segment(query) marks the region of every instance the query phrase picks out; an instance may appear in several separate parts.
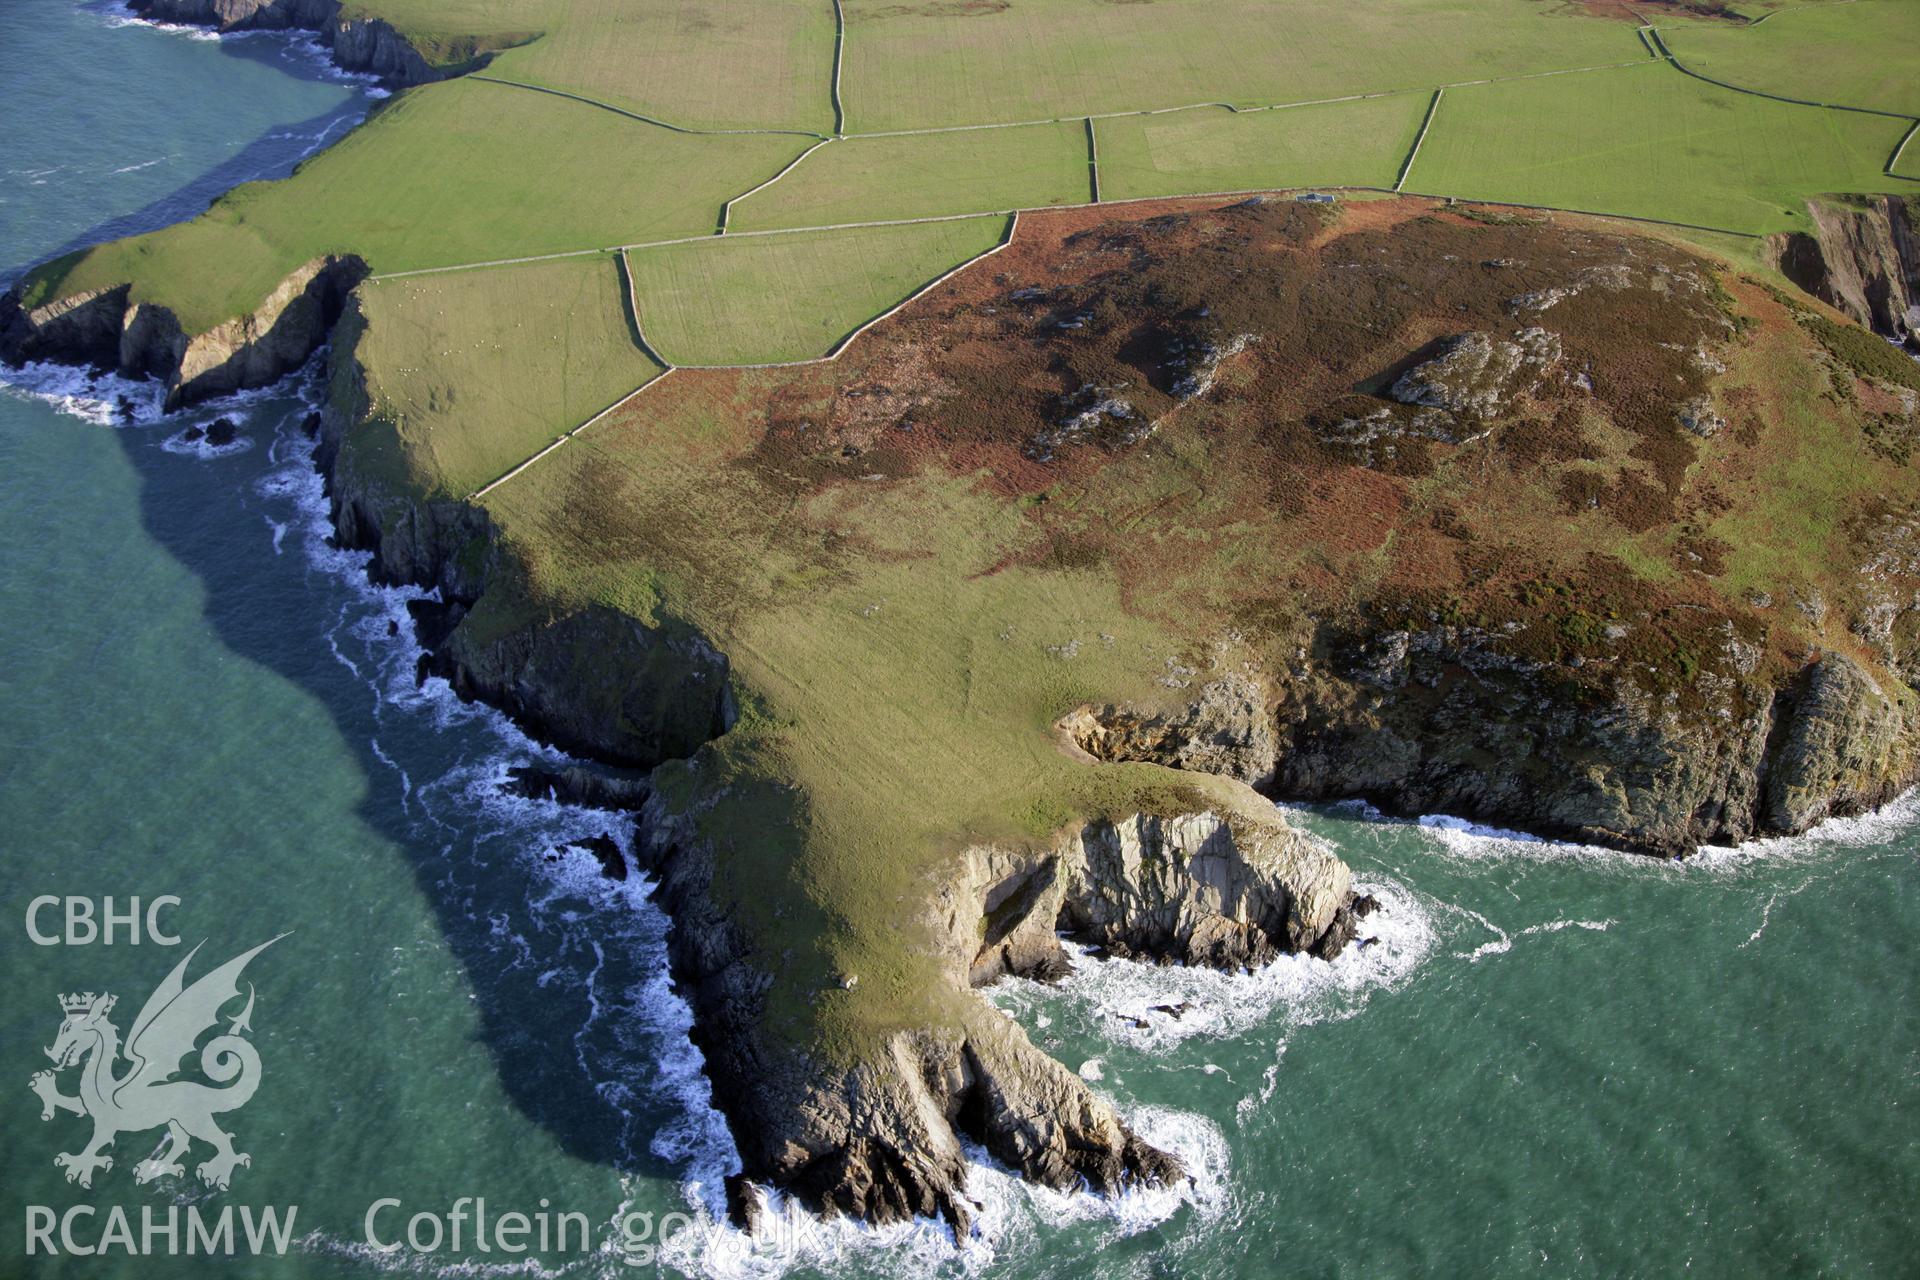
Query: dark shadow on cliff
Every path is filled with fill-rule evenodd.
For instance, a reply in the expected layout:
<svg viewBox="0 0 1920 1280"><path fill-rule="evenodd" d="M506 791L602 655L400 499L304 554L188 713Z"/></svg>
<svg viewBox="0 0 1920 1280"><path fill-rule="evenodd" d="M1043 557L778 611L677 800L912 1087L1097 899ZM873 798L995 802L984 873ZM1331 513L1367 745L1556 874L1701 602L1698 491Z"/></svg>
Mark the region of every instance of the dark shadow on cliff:
<svg viewBox="0 0 1920 1280"><path fill-rule="evenodd" d="M205 593L205 616L227 650L290 681L326 706L367 784L357 816L404 854L475 999L481 1038L495 1065L503 1092L569 1154L594 1163L672 1180L679 1172L648 1149L653 1131L686 1113L669 1099L654 1100L641 1089L659 1068L656 1061L619 1047L625 993L656 973L657 950L625 939L614 927L624 906L561 891L525 843L490 835L480 814L448 827L424 812L417 793L459 764L473 765L494 754L490 742L470 726L436 730L409 711L380 707L367 683L328 652L327 633L338 624L339 587L304 561L295 529L276 560L245 491L286 412L297 425L304 410L277 399L248 407L210 405L183 412L160 428L123 430L118 437L141 484L141 519L147 534L198 579ZM159 444L186 424L223 413L241 420L256 459L202 461L165 452ZM594 971L600 1017L586 1034L601 1063L633 1064L610 1079L590 1079L580 1062L582 1032L594 1018L594 997L578 981L552 981L549 970ZM530 924L529 900L554 895L553 914L575 907L589 918L557 948ZM592 830L624 833L625 817L608 812ZM530 959L512 933L532 935L543 952ZM273 601L262 600L262 586L271 577ZM404 791L395 764L413 779Z"/></svg>

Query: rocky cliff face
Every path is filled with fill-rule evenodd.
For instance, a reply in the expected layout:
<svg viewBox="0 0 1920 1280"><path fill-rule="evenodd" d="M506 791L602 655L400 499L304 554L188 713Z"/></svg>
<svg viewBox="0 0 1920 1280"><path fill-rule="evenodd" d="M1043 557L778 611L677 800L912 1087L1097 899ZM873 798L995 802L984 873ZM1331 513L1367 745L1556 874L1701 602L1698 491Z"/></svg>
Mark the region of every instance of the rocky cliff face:
<svg viewBox="0 0 1920 1280"><path fill-rule="evenodd" d="M132 10L153 21L206 26L222 31L299 29L313 31L331 51L334 63L346 71L376 75L392 85L415 85L443 78L451 71L431 64L405 37L381 19L345 18L340 0L128 0Z"/></svg>
<svg viewBox="0 0 1920 1280"><path fill-rule="evenodd" d="M326 340L352 289L366 274L365 264L354 256L331 256L310 261L292 274L252 311L198 335L187 334L167 307L130 300L130 287L122 286L72 297L37 308L24 308L15 294L0 295L0 360L16 364L31 361L86 364L136 377L153 377L165 383L169 410L239 390L268 386L301 366Z"/></svg>
<svg viewBox="0 0 1920 1280"><path fill-rule="evenodd" d="M1920 205L1900 196L1882 196L1857 206L1815 201L1807 205L1816 225L1816 234L1795 233L1770 237L1769 248L1775 266L1798 286L1885 337L1920 348Z"/></svg>
<svg viewBox="0 0 1920 1280"><path fill-rule="evenodd" d="M1829 816L1856 813L1883 803L1920 777L1920 724L1914 693L1892 677L1877 678L1844 654L1828 652L1779 687L1742 668L1741 644L1730 630L1726 649L1686 692L1649 688L1626 671L1581 678L1576 670L1503 652L1499 637L1469 628L1437 627L1327 636L1289 670L1255 680L1239 672L1216 680L1184 711L1146 715L1121 707L1088 707L1068 718L1067 727L1084 749L1104 759L1175 762L1203 757L1290 800L1362 798L1396 814L1448 813L1557 837L1663 856L1682 856L1702 845L1799 832ZM1257 719L1239 710L1257 698L1266 712Z"/></svg>
<svg viewBox="0 0 1920 1280"><path fill-rule="evenodd" d="M895 1034L882 1051L848 1067L827 1064L767 1038L760 1028L769 984L764 964L715 899L713 857L688 814L655 797L644 812L642 864L660 881L660 899L676 922L668 943L677 983L691 1005L716 1097L740 1144L746 1179L787 1190L814 1208L881 1223L917 1216L942 1216L962 1233L977 1207L965 1198L962 1137L1026 1177L1055 1189L1112 1191L1134 1183L1164 1183L1183 1174L1177 1159L1143 1141L1073 1073L1031 1044L1022 1029L966 990L1011 974L1048 978L1066 971L1056 930L1065 930L1127 955L1235 967L1321 944L1333 951L1353 936L1349 870L1326 846L1250 805L1230 814L1141 815L1078 825L1043 849L970 849L933 906L953 1015L943 1026Z"/></svg>

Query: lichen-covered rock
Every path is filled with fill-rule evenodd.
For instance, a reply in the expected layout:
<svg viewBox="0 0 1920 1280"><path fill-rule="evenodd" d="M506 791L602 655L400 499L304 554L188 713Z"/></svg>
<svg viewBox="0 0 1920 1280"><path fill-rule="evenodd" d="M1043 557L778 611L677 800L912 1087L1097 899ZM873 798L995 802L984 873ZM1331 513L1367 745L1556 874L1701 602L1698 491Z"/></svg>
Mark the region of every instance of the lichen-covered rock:
<svg viewBox="0 0 1920 1280"><path fill-rule="evenodd" d="M767 1037L762 1028L769 980L764 965L714 893L714 856L689 814L657 797L647 803L639 861L659 882L658 897L675 922L667 944L676 982L695 1013L694 1038L705 1054L716 1106L727 1116L740 1147L744 1179L779 1187L819 1210L882 1224L918 1217L942 1217L964 1236L978 1207L964 1196L967 1167L960 1140L969 1138L1022 1176L1057 1190L1114 1191L1135 1183L1165 1183L1183 1175L1179 1160L1143 1141L1080 1078L1033 1045L1019 1026L968 992L964 944L957 940L948 958L952 1019L939 1025L897 1032L852 1063L828 1063L802 1048ZM977 938L982 899L948 888L945 905L960 904L947 935ZM970 886L1023 860L1016 852L981 850L969 859Z"/></svg>
<svg viewBox="0 0 1920 1280"><path fill-rule="evenodd" d="M1081 748L1102 760L1147 760L1189 770L1234 778L1259 788L1271 782L1279 746L1267 685L1243 671L1229 671L1204 685L1197 700L1174 711L1149 714L1114 705L1081 708L1070 714L1060 726Z"/></svg>
<svg viewBox="0 0 1920 1280"><path fill-rule="evenodd" d="M1920 330L1920 238L1914 234L1913 212L1907 196L1881 196L1860 207L1817 200L1807 204L1815 226L1815 233L1783 233L1769 238L1767 248L1776 267L1796 285L1889 339L1914 343Z"/></svg>
<svg viewBox="0 0 1920 1280"><path fill-rule="evenodd" d="M1675 413L1680 426L1689 432L1704 439L1714 437L1727 426L1726 419L1717 413L1710 397L1703 395L1693 398L1677 407Z"/></svg>
<svg viewBox="0 0 1920 1280"><path fill-rule="evenodd" d="M15 364L38 360L91 365L136 377L155 377L167 383L166 403L169 410L236 391L267 386L301 366L325 342L353 287L368 273L358 257L343 255L314 259L294 271L252 311L195 336L185 333L171 311L154 303L130 302L128 285L99 290L28 309L12 293L0 298L0 360Z"/></svg>
<svg viewBox="0 0 1920 1280"><path fill-rule="evenodd" d="M417 85L443 78L448 72L429 63L401 33L384 20L346 15L341 0L130 0L130 8L152 20L176 24L208 26L223 31L304 29L315 32L331 50L334 63L347 71L376 75L392 84Z"/></svg>
<svg viewBox="0 0 1920 1280"><path fill-rule="evenodd" d="M1394 385L1390 394L1401 403L1436 408L1481 422L1506 414L1514 398L1535 389L1544 373L1562 360L1562 345L1557 335L1535 326L1516 331L1509 341L1477 330L1449 339L1440 354L1407 372Z"/></svg>
<svg viewBox="0 0 1920 1280"><path fill-rule="evenodd" d="M1218 968L1254 967L1283 954L1315 949L1353 898L1350 871L1324 842L1289 825L1250 794L1246 804L1230 809L1094 820L1074 825L1041 853L985 847L969 851L966 873L943 894L939 923L975 986L1009 974L1048 980L1069 969L1056 934L1066 934L1121 956Z"/></svg>
<svg viewBox="0 0 1920 1280"><path fill-rule="evenodd" d="M1645 684L1659 674L1625 664L1596 664L1599 673L1575 680L1567 666L1510 653L1501 636L1462 626L1353 634L1324 645L1324 655L1273 678L1262 702L1274 706L1274 727L1246 737L1237 717L1209 717L1204 698L1184 713L1142 716L1122 708L1087 708L1067 721L1076 743L1102 759L1171 762L1194 759L1190 744L1204 741L1210 759L1272 758L1272 793L1301 801L1360 797L1398 814L1448 813L1558 837L1668 856L1684 855L1704 845L1799 832L1829 815L1852 813L1883 803L1920 776L1920 732L1905 687L1890 695L1851 658L1829 652L1784 688L1757 672L1757 654L1727 628L1710 666L1695 674L1682 701L1677 688ZM1624 643L1633 629L1619 624L1602 633L1607 644Z"/></svg>
<svg viewBox="0 0 1920 1280"><path fill-rule="evenodd" d="M1258 966L1281 954L1307 950L1319 940L1352 896L1349 870L1324 843L1279 821L1204 812L1166 817L1138 815L1123 821L1088 822L1077 834L1076 846L1066 858L1060 923L1071 933L1116 951L1217 968Z"/></svg>

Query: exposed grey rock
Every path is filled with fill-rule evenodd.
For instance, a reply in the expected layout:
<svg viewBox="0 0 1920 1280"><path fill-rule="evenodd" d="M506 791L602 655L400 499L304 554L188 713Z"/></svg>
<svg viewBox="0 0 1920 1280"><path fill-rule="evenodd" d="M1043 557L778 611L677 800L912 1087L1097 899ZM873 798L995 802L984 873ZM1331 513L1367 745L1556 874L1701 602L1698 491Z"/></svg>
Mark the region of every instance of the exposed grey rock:
<svg viewBox="0 0 1920 1280"><path fill-rule="evenodd" d="M350 255L312 260L295 271L252 311L198 335L186 335L170 310L150 303L129 303L127 286L92 292L33 309L24 308L14 293L0 297L0 359L12 363L39 360L93 365L135 376L156 377L167 383L166 404L169 410L239 390L267 386L301 366L325 341L351 290L367 273L363 261Z"/></svg>
<svg viewBox="0 0 1920 1280"><path fill-rule="evenodd" d="M1829 816L1857 813L1884 803L1910 782L1914 763L1913 727L1908 710L1892 700L1854 660L1831 652L1810 668L1801 687L1788 698L1784 729L1771 756L1765 789L1765 817L1770 830L1798 832Z"/></svg>
<svg viewBox="0 0 1920 1280"><path fill-rule="evenodd" d="M1396 405L1382 405L1361 416L1344 418L1315 428L1316 439L1334 447L1360 465L1378 467L1395 459L1402 444L1423 441L1459 446L1487 437L1492 428L1478 423L1470 425L1442 408L1424 408L1411 411Z"/></svg>
<svg viewBox="0 0 1920 1280"><path fill-rule="evenodd" d="M642 766L689 755L729 726L733 712L726 659L693 631L646 627L630 616L608 607L592 606L558 619L535 622L499 634L481 628L471 614L452 633L436 665L462 696L481 699L508 712L546 740L566 749L616 764Z"/></svg>
<svg viewBox="0 0 1920 1280"><path fill-rule="evenodd" d="M1188 770L1235 778L1255 786L1266 786L1272 779L1279 743L1266 685L1245 672L1229 672L1205 684L1196 701L1176 711L1149 715L1113 705L1078 709L1063 721L1062 728L1084 750L1102 760L1149 760Z"/></svg>
<svg viewBox="0 0 1920 1280"><path fill-rule="evenodd" d="M1870 199L1864 207L1850 207L1817 200L1807 204L1815 225L1815 234L1797 232L1770 237L1767 246L1777 268L1802 289L1891 340L1913 343L1920 320L1920 238L1915 237L1908 197L1886 196Z"/></svg>
<svg viewBox="0 0 1920 1280"><path fill-rule="evenodd" d="M745 1179L783 1188L818 1209L880 1223L938 1215L964 1235L976 1208L964 1197L964 1136L1030 1180L1058 1189L1110 1191L1135 1183L1162 1183L1182 1176L1179 1161L1143 1141L1071 1071L1033 1046L1019 1026L964 990L967 982L1031 969L1042 949L1059 950L1051 932L1075 864L1074 850L1092 826L1067 833L1045 854L987 848L969 851L960 875L939 897L935 935L946 938L952 1021L898 1034L849 1067L822 1063L760 1031L769 979L712 891L713 857L689 817L655 799L645 813L642 864L659 879L661 900L675 921L668 945L677 982L695 1011L695 1037L705 1053L717 1104L728 1117L741 1147ZM1308 889L1290 920L1305 929L1346 868L1326 854L1320 883ZM1215 859L1234 860L1219 836L1224 819L1171 819ZM1036 959L983 968L970 961L1019 937ZM1261 872L1244 872L1247 883L1279 872L1288 854L1256 855ZM1264 839L1284 844L1291 835L1276 818ZM1205 905L1193 897L1186 917L1204 928ZM1234 872L1208 872L1212 883L1233 885ZM1140 820L1144 832L1163 820Z"/></svg>
<svg viewBox="0 0 1920 1280"><path fill-rule="evenodd" d="M1682 428L1704 439L1714 437L1727 426L1726 419L1717 413L1710 397L1702 395L1691 399L1676 408L1675 415Z"/></svg>
<svg viewBox="0 0 1920 1280"><path fill-rule="evenodd" d="M1123 448L1138 442L1152 432L1154 424L1118 393L1122 388L1096 386L1089 384L1060 399L1055 411L1053 424L1034 435L1023 447L1023 454L1037 461L1051 461L1059 449L1082 443L1094 443L1110 448Z"/></svg>
<svg viewBox="0 0 1920 1280"><path fill-rule="evenodd" d="M640 809L651 793L651 784L646 776L617 775L579 766L550 770L533 766L522 766L509 769L509 779L502 789L525 798L550 800L565 804L614 811L632 811Z"/></svg>
<svg viewBox="0 0 1920 1280"><path fill-rule="evenodd" d="M1483 421L1504 415L1515 398L1536 388L1543 373L1559 363L1563 354L1559 336L1536 326L1516 331L1511 340L1498 339L1482 331L1471 331L1448 340L1439 355L1404 374L1393 386L1391 396L1402 403L1442 409L1460 416Z"/></svg>
<svg viewBox="0 0 1920 1280"><path fill-rule="evenodd" d="M1553 836L1662 855L1683 855L1703 845L1798 832L1829 814L1851 813L1882 803L1920 777L1911 692L1889 695L1851 659L1829 652L1795 685L1779 689L1756 676L1760 651L1730 631L1694 678L1687 709L1617 665L1573 692L1560 666L1504 654L1499 636L1466 628L1440 626L1346 637L1322 645L1327 654L1275 678L1265 699L1276 707L1277 744L1262 730L1256 747L1232 718L1213 720L1196 704L1190 713L1144 717L1113 709L1088 709L1074 738L1101 758L1180 761L1192 740L1208 741L1213 759L1274 758L1272 793L1301 801L1363 797L1395 814L1448 813ZM1604 632L1610 644L1630 634L1622 627Z"/></svg>
<svg viewBox="0 0 1920 1280"><path fill-rule="evenodd" d="M1264 822L1203 812L1164 818L1139 814L1125 821L1086 823L1063 861L1061 924L1071 933L1117 952L1216 968L1252 967L1316 945L1352 897L1349 870L1324 843L1277 820Z"/></svg>

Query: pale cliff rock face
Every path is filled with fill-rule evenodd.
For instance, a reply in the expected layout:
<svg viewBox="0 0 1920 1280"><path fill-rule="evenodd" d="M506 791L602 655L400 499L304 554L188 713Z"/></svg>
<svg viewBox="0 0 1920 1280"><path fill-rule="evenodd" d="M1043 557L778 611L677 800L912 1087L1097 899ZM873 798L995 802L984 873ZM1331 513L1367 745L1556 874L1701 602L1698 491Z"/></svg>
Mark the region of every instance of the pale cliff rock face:
<svg viewBox="0 0 1920 1280"><path fill-rule="evenodd" d="M1348 869L1322 843L1290 828L1251 794L1232 814L1142 815L1075 825L1042 850L982 847L967 851L930 906L955 1013L945 1025L896 1034L853 1066L830 1066L767 1040L759 1029L769 982L766 969L713 894L714 859L688 816L653 798L643 814L641 864L659 880L659 899L675 921L668 946L677 983L690 1004L718 1106L727 1116L741 1148L745 1178L787 1190L815 1208L880 1223L937 1215L963 1231L977 1208L964 1196L964 1137L1027 1178L1056 1189L1115 1190L1134 1183L1164 1183L1183 1174L1178 1160L1139 1138L1078 1076L1034 1046L1019 1026L966 990L1009 974L1056 977L1067 964L1054 930L1064 928L1140 956L1195 963L1239 965L1300 948L1337 932L1352 900Z"/></svg>
<svg viewBox="0 0 1920 1280"><path fill-rule="evenodd" d="M352 288L367 274L364 262L353 256L328 256L302 265L253 310L197 336L185 334L171 310L154 304L130 302L128 286L99 290L28 310L13 293L0 298L0 358L14 364L40 360L91 365L138 377L154 377L166 383L169 410L239 390L267 386L299 367L324 343Z"/></svg>
<svg viewBox="0 0 1920 1280"><path fill-rule="evenodd" d="M1856 208L1817 201L1808 203L1817 234L1791 233L1769 238L1769 251L1777 268L1798 286L1885 337L1920 346L1920 240L1908 199L1900 196L1882 196Z"/></svg>
<svg viewBox="0 0 1920 1280"><path fill-rule="evenodd" d="M1226 744L1244 718L1215 723L1201 709L1218 703L1203 694L1187 714L1130 720L1124 709L1086 708L1065 723L1082 747L1100 758L1174 761L1189 756L1192 737L1243 776L1267 776L1274 795L1301 800L1363 798L1399 814L1448 813L1557 837L1671 857L1705 845L1800 831L1828 816L1856 813L1883 803L1920 777L1920 728L1911 691L1893 681L1888 689L1846 655L1828 652L1793 681L1778 689L1732 663L1698 676L1691 693L1701 704L1682 707L1622 676L1572 684L1564 668L1501 654L1495 638L1466 627L1367 635L1323 646L1324 655L1267 678L1265 701L1275 731L1248 737L1237 755ZM1130 736L1128 724L1143 722L1148 731Z"/></svg>
<svg viewBox="0 0 1920 1280"><path fill-rule="evenodd" d="M1065 831L1043 855L979 848L970 854L970 874L946 903L943 923L965 957L969 979L978 986L1008 974L1046 979L1068 971L1056 933L1063 932L1117 955L1216 968L1256 967L1286 953L1312 950L1330 957L1347 939L1334 925L1354 898L1349 870L1323 841L1288 826L1251 795L1247 807L1227 815L1210 811L1087 822Z"/></svg>
<svg viewBox="0 0 1920 1280"><path fill-rule="evenodd" d="M1271 784L1279 746L1267 685L1243 673L1230 672L1206 684L1195 702L1172 713L1146 713L1114 705L1082 709L1071 714L1062 727L1087 751L1100 759L1150 761L1191 771L1230 777L1260 788Z"/></svg>

